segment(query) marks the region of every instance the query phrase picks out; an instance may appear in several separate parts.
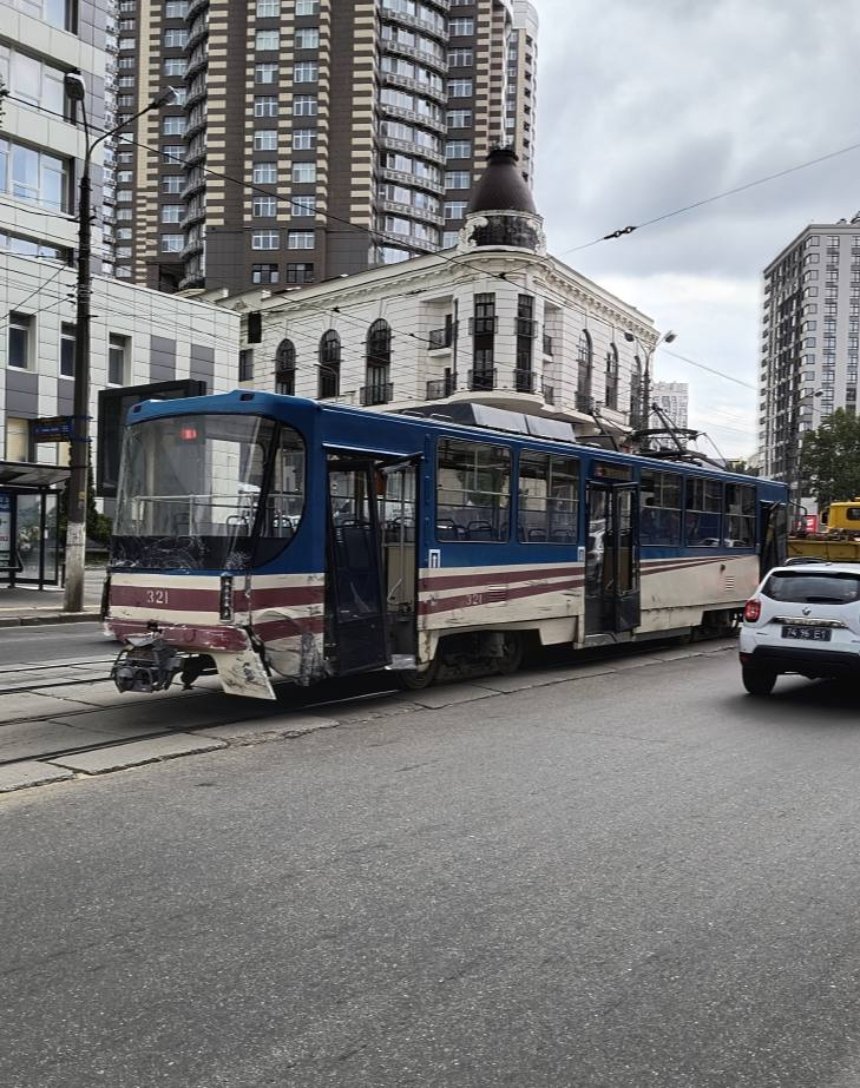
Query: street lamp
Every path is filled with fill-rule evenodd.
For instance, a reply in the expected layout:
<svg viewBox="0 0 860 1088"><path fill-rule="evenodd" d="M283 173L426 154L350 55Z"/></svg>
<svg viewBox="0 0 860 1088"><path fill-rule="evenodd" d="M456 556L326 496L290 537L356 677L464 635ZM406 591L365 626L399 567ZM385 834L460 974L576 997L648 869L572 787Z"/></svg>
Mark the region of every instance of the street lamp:
<svg viewBox="0 0 860 1088"><path fill-rule="evenodd" d="M649 428L650 423L651 407L650 399L651 393L651 361L658 347L665 343L671 343L677 338L677 334L670 330L660 336L650 349L643 349L641 342L634 334L628 331L624 332L625 340L630 343L635 342L644 356L644 365L641 395L640 417L643 422L645 431Z"/></svg>
<svg viewBox="0 0 860 1088"><path fill-rule="evenodd" d="M65 557L64 611L79 612L83 606L87 497L89 456L90 336L92 275L90 266L91 252L91 187L90 170L92 153L97 146L145 114L166 104L173 95L172 89L164 92L127 120L92 139L86 109L86 84L78 73L70 72L64 76L64 87L69 100L80 105L85 141L85 151L80 179L77 215L78 237L76 300L75 360L73 392L73 409L70 432L70 473L67 512L67 525Z"/></svg>

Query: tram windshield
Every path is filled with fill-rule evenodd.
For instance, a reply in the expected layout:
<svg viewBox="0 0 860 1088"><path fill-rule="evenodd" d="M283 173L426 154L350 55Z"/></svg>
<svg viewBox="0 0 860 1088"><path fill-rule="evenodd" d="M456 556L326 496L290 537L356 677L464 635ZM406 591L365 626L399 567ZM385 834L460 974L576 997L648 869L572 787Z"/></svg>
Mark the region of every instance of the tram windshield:
<svg viewBox="0 0 860 1088"><path fill-rule="evenodd" d="M295 534L304 508L305 468L304 443L293 429L282 427L275 445L276 423L253 415L205 415L181 415L143 421L126 428L113 536L112 562L122 565L164 569L177 567L243 569L274 554Z"/></svg>

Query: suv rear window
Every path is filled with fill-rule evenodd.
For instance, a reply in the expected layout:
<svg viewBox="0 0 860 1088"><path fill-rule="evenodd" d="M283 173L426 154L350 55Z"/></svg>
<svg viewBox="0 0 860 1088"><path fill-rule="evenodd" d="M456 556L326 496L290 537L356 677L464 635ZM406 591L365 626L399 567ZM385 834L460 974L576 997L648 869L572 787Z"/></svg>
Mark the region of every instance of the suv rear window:
<svg viewBox="0 0 860 1088"><path fill-rule="evenodd" d="M773 600L785 602L830 603L839 604L860 601L860 576L848 573L822 572L798 572L782 571L771 574L762 589L763 595Z"/></svg>

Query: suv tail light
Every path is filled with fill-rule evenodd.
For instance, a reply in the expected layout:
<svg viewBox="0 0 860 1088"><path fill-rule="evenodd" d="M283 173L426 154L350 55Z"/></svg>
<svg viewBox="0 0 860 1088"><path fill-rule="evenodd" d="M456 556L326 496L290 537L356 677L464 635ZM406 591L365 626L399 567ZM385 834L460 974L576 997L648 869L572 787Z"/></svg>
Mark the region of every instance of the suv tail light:
<svg viewBox="0 0 860 1088"><path fill-rule="evenodd" d="M757 598L752 598L746 602L743 612L743 619L747 622L756 622L760 618L761 612L761 601Z"/></svg>

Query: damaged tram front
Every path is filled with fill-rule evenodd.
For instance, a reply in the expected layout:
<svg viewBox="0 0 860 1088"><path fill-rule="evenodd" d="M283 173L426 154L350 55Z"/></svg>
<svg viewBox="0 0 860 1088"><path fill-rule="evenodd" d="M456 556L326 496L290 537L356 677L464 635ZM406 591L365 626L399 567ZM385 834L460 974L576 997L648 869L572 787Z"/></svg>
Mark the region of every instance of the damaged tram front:
<svg viewBox="0 0 860 1088"><path fill-rule="evenodd" d="M393 606L401 622L415 588L406 584L392 596L384 590L379 548L381 511L389 512L389 567L414 544L413 480L414 466L387 469L382 458L351 451L328 451L315 439L322 409L313 402L248 392L137 405L131 410L125 431L121 474L106 590L105 621L109 632L125 644L111 673L120 690L154 691L166 688L177 674L187 688L204 672L217 670L225 692L273 700L272 680L281 678L305 685L332 675L390 665L395 651L386 609Z"/></svg>

